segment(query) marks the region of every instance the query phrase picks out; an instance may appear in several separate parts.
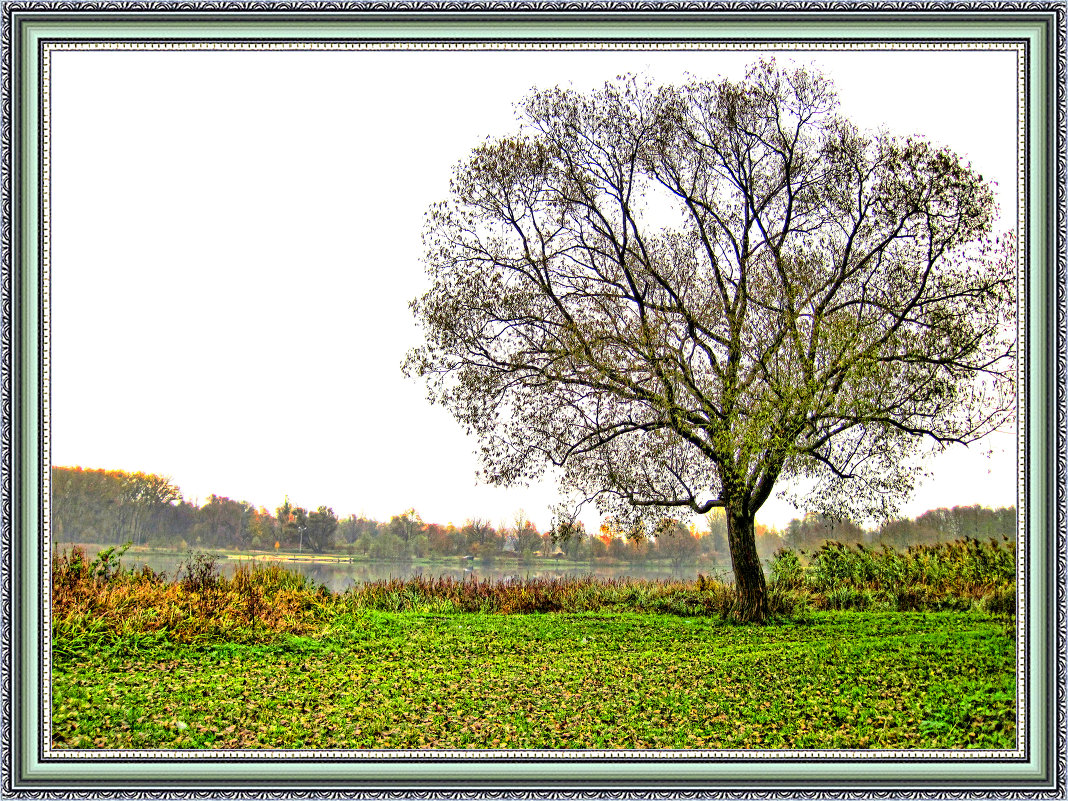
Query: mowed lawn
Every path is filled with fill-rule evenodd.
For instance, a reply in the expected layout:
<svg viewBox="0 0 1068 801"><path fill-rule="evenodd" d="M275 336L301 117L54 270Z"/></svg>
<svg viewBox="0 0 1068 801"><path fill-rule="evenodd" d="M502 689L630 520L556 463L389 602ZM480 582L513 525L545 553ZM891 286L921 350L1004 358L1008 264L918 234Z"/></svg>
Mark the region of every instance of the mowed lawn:
<svg viewBox="0 0 1068 801"><path fill-rule="evenodd" d="M445 614L369 612L350 617L317 639L283 635L270 644L244 645L222 642L183 645L144 639L57 649L53 673L53 745L58 748L409 748L634 749L773 748L1015 748L1014 644L1006 625L968 613L822 612L809 623L760 627L733 625L710 619L646 614Z"/></svg>

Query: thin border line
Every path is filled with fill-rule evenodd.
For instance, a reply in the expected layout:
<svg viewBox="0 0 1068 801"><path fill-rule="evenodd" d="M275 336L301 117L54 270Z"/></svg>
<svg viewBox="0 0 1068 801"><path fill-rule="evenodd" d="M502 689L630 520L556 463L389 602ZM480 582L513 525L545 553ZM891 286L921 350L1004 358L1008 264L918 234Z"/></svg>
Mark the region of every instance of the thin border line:
<svg viewBox="0 0 1068 801"><path fill-rule="evenodd" d="M1017 53L1017 222L1026 223L1026 150L1019 149L1026 141L1029 112L1026 101L1027 42L992 38L959 43L955 40L851 40L839 42L796 40L710 40L705 47L693 47L693 40L654 42L588 40L451 40L417 41L389 40L394 46L371 40L322 42L305 38L287 41L257 39L230 41L181 39L172 42L116 40L40 40L39 47L41 114L41 321L42 433L48 429L50 410L50 341L49 334L51 174L51 52L177 52L234 51L241 52L337 51L341 52L426 51L666 51L784 51L791 52L1004 51ZM1030 681L1024 669L1028 589L1023 570L1029 543L1024 511L1028 497L1024 470L1018 472L1017 501L1017 698L1017 749L893 749L853 751L701 749L697 750L578 749L571 751L528 749L493 750L393 749L282 750L212 749L52 750L51 745L51 633L50 582L42 580L40 591L43 635L40 648L42 693L39 699L42 725L39 756L43 762L157 761L200 762L240 759L289 762L315 760L440 762L445 761L611 761L615 760L661 762L738 760L746 763L776 760L793 763L936 761L1022 761L1028 759L1027 704L1030 700ZM42 533L41 577L51 576L50 440L41 433ZM1017 356L1018 415L1016 439L1026 441L1024 358ZM1027 229L1021 224L1017 236L1018 281L1026 294L1023 254L1028 250ZM1021 294L1017 293L1017 328L1027 332L1020 312Z"/></svg>

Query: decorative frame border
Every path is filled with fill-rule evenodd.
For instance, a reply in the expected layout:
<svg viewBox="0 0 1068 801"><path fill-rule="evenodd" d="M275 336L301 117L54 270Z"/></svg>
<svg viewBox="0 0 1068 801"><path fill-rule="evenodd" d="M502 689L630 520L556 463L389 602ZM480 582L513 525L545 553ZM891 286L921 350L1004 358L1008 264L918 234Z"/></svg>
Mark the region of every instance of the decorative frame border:
<svg viewBox="0 0 1068 801"><path fill-rule="evenodd" d="M21 575L18 558L22 553L23 512L19 498L21 459L19 436L25 416L18 402L24 390L20 356L26 357L26 337L20 305L21 274L12 256L20 247L14 236L20 233L22 188L17 142L12 134L22 133L18 87L12 80L19 67L13 54L21 21L29 14L93 14L105 23L111 16L153 16L156 23L179 17L186 20L210 12L235 23L250 19L285 18L348 21L354 16L384 19L458 19L524 21L548 16L659 20L670 17L682 19L695 14L704 19L740 13L757 16L790 14L798 18L857 19L892 21L891 17L949 16L953 14L1024 15L1044 17L1055 41L1052 55L1056 62L1054 75L1050 75L1049 121L1055 134L1047 157L1053 173L1055 199L1048 213L1052 224L1046 247L1056 288L1047 341L1055 344L1050 377L1056 384L1049 423L1054 425L1055 465L1050 464L1056 502L1047 509L1047 529L1055 534L1050 543L1047 567L1055 585L1056 649L1050 656L1048 680L1055 683L1055 759L1047 765L1045 780L1026 788L1009 784L998 788L964 789L968 784L891 793L898 798L1063 798L1066 790L1066 677L1068 670L1065 598L1068 569L1065 538L1066 504L1066 420L1066 381L1068 377L1065 249L1065 5L1061 2L1023 2L995 3L879 2L875 3L821 2L610 2L427 2L332 3L194 2L169 4L161 2L110 2L88 5L65 2L5 2L0 42L3 54L3 73L0 84L3 118L0 127L0 150L4 171L0 187L0 207L5 225L0 233L0 255L3 271L0 280L0 303L4 324L0 334L2 428L0 432L0 510L6 535L0 542L0 713L4 725L0 729L0 748L3 757L0 795L25 797L102 798L102 786L95 790L73 789L89 783L84 780L39 783L26 776L18 759L27 757L12 734L19 726L17 711L26 702L13 685L21 678L23 686L29 679L19 675L17 638L11 634L20 630L15 600ZM712 797L721 798L857 798L888 795L885 789L873 794L867 789L849 789L849 782L824 782L803 792L767 788L781 783L748 784L753 790L726 790L723 782L716 782L714 792L686 790L692 784L679 780L677 789L618 790L619 783L576 781L574 790L522 790L523 798L603 797L680 798ZM371 789L362 781L359 791L336 792L345 783L303 784L299 793L243 790L210 793L211 797L244 798L323 797L397 798L404 797L483 798L502 797L499 781L492 782L490 791L472 789L483 781L466 779L458 783L464 790L449 792ZM158 790L108 788L107 797L205 797L209 794L189 790L197 785L169 779L162 784L174 789ZM420 782L375 781L388 787L425 787L443 783L456 787L455 780ZM916 757L916 752L879 752L879 758ZM121 752L104 752L99 755L103 761L121 760ZM47 428L37 432L41 449L48 449ZM502 752L497 758L523 758L523 752ZM243 752L211 754L212 758L246 756ZM254 787L263 783L227 783L227 787ZM537 787L528 782L510 782L510 787ZM460 762L470 764L472 754L459 753ZM633 785L648 785L648 781L637 778ZM840 751L847 759L860 755ZM393 752L393 756L420 756ZM799 759L812 758L799 751Z"/></svg>
<svg viewBox="0 0 1068 801"><path fill-rule="evenodd" d="M42 41L40 51L41 143L41 316L43 395L41 426L43 451L49 453L50 411L49 364L51 189L50 143L51 127L51 54L73 51L141 52L152 51L251 52L309 50L338 52L435 51L439 52L564 51L607 51L798 52L1002 51L1015 53L1017 74L1017 274L1017 335L1025 342L1027 291L1023 270L1029 246L1025 216L1026 47L1021 43L975 41L966 43L857 41L831 44L782 40L774 43L734 42L715 43L667 41L643 47L641 43L533 41L431 42L318 42L301 40L221 42L203 41L160 42L95 40L82 42ZM1016 659L1017 744L1015 749L981 749L763 750L706 750L664 751L603 749L566 751L465 749L461 752L435 749L403 750L302 750L293 752L242 749L201 751L183 750L51 750L51 687L47 678L43 683L40 754L43 759L86 762L107 759L144 760L249 759L258 761L283 759L306 760L462 759L474 762L489 759L551 759L557 761L648 758L660 761L738 760L748 762L777 759L794 762L865 761L909 759L919 761L1026 760L1028 737L1027 716L1026 633L1029 616L1025 578L1026 556L1030 546L1026 517L1026 484L1022 463L1025 457L1027 410L1023 355L1017 359L1017 430L1018 464ZM50 466L45 458L39 477L42 494L42 576L51 575ZM51 591L46 581L41 592L42 629L41 674L50 677Z"/></svg>

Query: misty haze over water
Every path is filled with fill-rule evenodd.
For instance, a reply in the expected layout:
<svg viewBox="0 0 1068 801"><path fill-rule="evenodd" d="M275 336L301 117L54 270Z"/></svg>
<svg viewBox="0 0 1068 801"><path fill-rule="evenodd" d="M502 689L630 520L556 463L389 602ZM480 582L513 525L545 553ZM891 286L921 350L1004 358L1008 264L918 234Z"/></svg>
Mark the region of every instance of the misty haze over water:
<svg viewBox="0 0 1068 801"><path fill-rule="evenodd" d="M477 560L467 563L457 558L431 564L399 561L363 561L349 562L346 556L320 555L313 561L306 559L283 559L257 560L250 558L220 558L217 564L220 575L231 576L238 566L252 562L262 565L277 564L291 571L304 575L333 592L342 592L355 584L416 576L489 579L498 580L510 579L575 577L592 575L598 578L629 578L649 580L695 580L699 572L728 581L732 579L728 565L710 569L693 564L683 565L677 570L666 564L626 564L604 565L595 563L564 566L541 560L531 564L502 564L484 565ZM126 552L121 558L122 567L136 571L146 564L152 570L165 572L168 579L173 579L185 557L169 553ZM84 546L89 557L93 558L104 546ZM71 543L56 543L56 553L71 549Z"/></svg>

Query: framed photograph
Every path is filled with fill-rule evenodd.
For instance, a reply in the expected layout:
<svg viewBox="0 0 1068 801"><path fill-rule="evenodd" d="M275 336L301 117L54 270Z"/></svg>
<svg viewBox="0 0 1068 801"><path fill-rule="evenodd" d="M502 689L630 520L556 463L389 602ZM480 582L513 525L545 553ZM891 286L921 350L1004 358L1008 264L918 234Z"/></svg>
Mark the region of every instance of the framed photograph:
<svg viewBox="0 0 1068 801"><path fill-rule="evenodd" d="M1068 791L1066 609L1065 4L1061 2L845 5L837 3L56 3L13 0L3 3L2 654L2 792L5 797L266 797L1063 798Z"/></svg>

